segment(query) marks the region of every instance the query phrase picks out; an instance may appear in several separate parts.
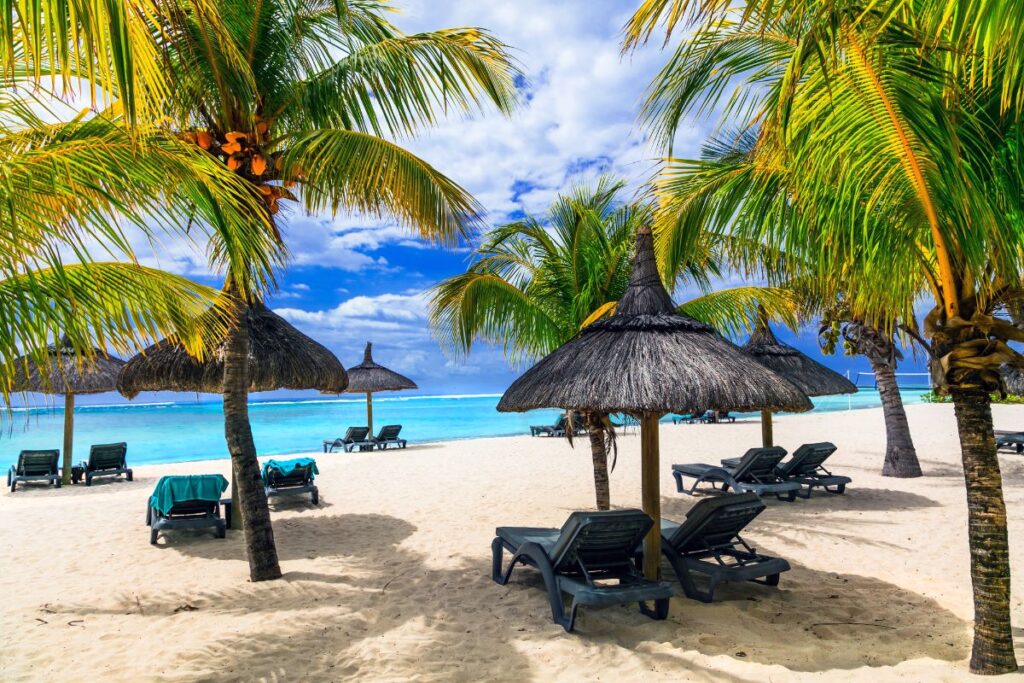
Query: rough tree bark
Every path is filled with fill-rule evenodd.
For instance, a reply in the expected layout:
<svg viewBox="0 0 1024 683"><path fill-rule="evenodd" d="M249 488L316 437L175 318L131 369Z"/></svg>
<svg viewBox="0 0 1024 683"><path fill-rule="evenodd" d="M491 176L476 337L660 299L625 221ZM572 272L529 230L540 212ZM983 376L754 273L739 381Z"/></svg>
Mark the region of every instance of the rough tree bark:
<svg viewBox="0 0 1024 683"><path fill-rule="evenodd" d="M237 320L228 334L224 362L223 408L225 421L225 434L237 491L238 507L233 513L241 513L251 580L258 581L277 579L282 575L278 560L267 500L260 476L258 460L249 421L247 404L249 381L248 377L249 347L248 329L243 320Z"/></svg>
<svg viewBox="0 0 1024 683"><path fill-rule="evenodd" d="M1010 616L1010 571L1006 513L1002 490L1001 474L996 451L989 395L985 391L951 388L961 446L968 505L968 528L975 613L974 637L970 666L972 673L999 674L1017 671Z"/></svg>
<svg viewBox="0 0 1024 683"><path fill-rule="evenodd" d="M610 483L608 470L606 438L602 416L588 412L586 416L586 422L592 453L595 486L596 504L598 510L610 510Z"/></svg>
<svg viewBox="0 0 1024 683"><path fill-rule="evenodd" d="M881 400L886 433L886 449L882 472L883 476L907 478L923 476L921 470L895 374L895 368L886 358L870 352L867 356L875 376Z"/></svg>

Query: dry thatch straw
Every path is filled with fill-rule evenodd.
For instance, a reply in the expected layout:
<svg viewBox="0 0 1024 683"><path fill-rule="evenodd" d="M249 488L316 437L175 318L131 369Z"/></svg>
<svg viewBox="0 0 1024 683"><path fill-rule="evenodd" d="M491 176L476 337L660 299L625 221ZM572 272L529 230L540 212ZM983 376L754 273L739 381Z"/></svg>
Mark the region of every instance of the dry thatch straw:
<svg viewBox="0 0 1024 683"><path fill-rule="evenodd" d="M850 380L809 357L793 347L778 341L767 323L762 322L758 325L747 343L742 347L744 351L755 358L763 365L784 377L809 396L821 396L856 392L857 388Z"/></svg>
<svg viewBox="0 0 1024 683"><path fill-rule="evenodd" d="M248 327L250 346L249 379L251 392L281 389L313 389L331 393L341 393L347 386L347 376L342 365L330 350L302 333L281 317L271 311L261 302L250 304L245 313L245 323ZM222 343L203 363L190 356L179 343L162 340L130 359L121 372L116 389L130 399L142 391L181 391L219 393L223 391L224 347Z"/></svg>
<svg viewBox="0 0 1024 683"><path fill-rule="evenodd" d="M383 391L393 391L417 389L416 383L406 377L376 363L372 357L372 343L367 342L364 352L363 362L347 370L349 381L346 391L350 393L371 393Z"/></svg>
<svg viewBox="0 0 1024 683"><path fill-rule="evenodd" d="M12 392L33 392L49 394L89 394L113 391L116 387L118 377L125 362L109 356L103 351L95 348L93 358L85 358L78 355L66 335L59 345L51 345L48 350L49 362L48 366L40 366L26 356L17 358L14 362L16 368L12 384Z"/></svg>
<svg viewBox="0 0 1024 683"><path fill-rule="evenodd" d="M657 272L649 230L637 235L637 252L631 280L613 316L584 328L576 337L538 362L511 385L498 404L498 411L520 411L548 407L603 413L687 413L711 409L737 411L771 410L804 411L812 407L808 399L797 387L758 363L708 325L678 313Z"/></svg>
<svg viewBox="0 0 1024 683"><path fill-rule="evenodd" d="M367 342L364 352L363 363L348 369L349 385L346 391L350 393L365 393L367 401L367 427L373 434L373 421L372 394L376 392L406 390L419 388L414 381L378 364L372 359L372 343Z"/></svg>

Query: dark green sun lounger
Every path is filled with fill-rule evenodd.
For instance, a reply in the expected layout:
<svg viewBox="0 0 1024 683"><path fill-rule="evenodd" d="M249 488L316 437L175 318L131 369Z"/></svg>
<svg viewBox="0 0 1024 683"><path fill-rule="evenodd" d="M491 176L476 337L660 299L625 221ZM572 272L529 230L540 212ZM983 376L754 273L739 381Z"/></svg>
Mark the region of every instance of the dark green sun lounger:
<svg viewBox="0 0 1024 683"><path fill-rule="evenodd" d="M89 459L81 464L84 473L86 486L91 486L94 477L107 476L118 476L124 474L128 482L133 480L133 474L132 469L128 468L126 462L126 456L127 446L125 442L118 443L91 445Z"/></svg>
<svg viewBox="0 0 1024 683"><path fill-rule="evenodd" d="M329 440L323 440L323 448L325 453L334 452L334 448L340 448L347 452L353 451L357 446L362 450L372 449L373 445L369 438L369 427L349 427L343 437L339 439Z"/></svg>
<svg viewBox="0 0 1024 683"><path fill-rule="evenodd" d="M405 448L407 444L406 440L398 437L403 425L386 425L382 427L377 436L372 439L373 444L379 449L383 450L387 449L389 445L394 445L399 448Z"/></svg>
<svg viewBox="0 0 1024 683"><path fill-rule="evenodd" d="M793 454L790 459L783 462L776 466L776 471L784 480L796 482L806 487L806 493L801 497L810 498L813 488L821 488L830 493L841 494L845 492L846 485L852 483L852 479L846 476L834 474L825 468L823 463L836 451L836 446L829 442L821 442L801 445Z"/></svg>
<svg viewBox="0 0 1024 683"><path fill-rule="evenodd" d="M1018 432L1002 430L996 430L995 433L997 450L1006 450L1010 452L1015 452L1019 454L1024 453L1024 431L1018 431Z"/></svg>
<svg viewBox="0 0 1024 683"><path fill-rule="evenodd" d="M783 559L759 554L742 539L740 532L767 507L754 492L702 499L688 511L685 521L681 524L665 519L661 519L662 550L664 557L668 559L687 596L703 602L712 602L716 586L721 583L749 581L774 586L778 585L780 573L790 569L789 563ZM694 580L695 574L707 580L707 588L701 591Z"/></svg>
<svg viewBox="0 0 1024 683"><path fill-rule="evenodd" d="M214 475L164 476L158 481L148 502L146 518L146 523L150 528L150 543L156 544L159 532L169 530L212 528L218 538L226 538L226 524L220 513L219 499L228 486L227 480L221 475Z"/></svg>
<svg viewBox="0 0 1024 683"><path fill-rule="evenodd" d="M641 612L656 619L664 619L668 616L669 600L673 592L670 583L650 580L643 577L634 561L635 550L653 524L649 516L638 510L619 510L599 512L573 512L561 529L545 528L498 527L492 545L492 579L504 586L517 564L529 565L541 571L549 599L553 621L572 632L579 605L596 606L639 603ZM506 570L502 571L503 551L511 552L512 558ZM566 616L563 592L572 595L572 603ZM654 610L646 606L646 601L654 601Z"/></svg>
<svg viewBox="0 0 1024 683"><path fill-rule="evenodd" d="M311 494L311 503L316 506L319 502L318 489L314 482L315 475L319 473L315 460L311 458L298 458L284 461L271 460L264 464L261 473L267 497L279 496L296 495L307 493Z"/></svg>
<svg viewBox="0 0 1024 683"><path fill-rule="evenodd" d="M564 433L565 426L567 419L566 415L562 413L553 425L531 425L530 427L531 436L553 436L559 433Z"/></svg>
<svg viewBox="0 0 1024 683"><path fill-rule="evenodd" d="M61 476L58 463L60 454L58 449L51 450L24 450L20 452L17 464L9 468L7 479L7 484L11 492L15 492L18 482L41 481L48 482L57 488L61 488Z"/></svg>
<svg viewBox="0 0 1024 683"><path fill-rule="evenodd" d="M679 492L694 495L698 492L708 493L719 492L726 492L730 489L736 492L752 492L762 496L767 495L774 495L781 500L794 501L802 485L794 481L785 481L776 473L775 468L786 455L786 450L778 447L750 448L743 457L733 466L718 466L700 463L694 464L672 465L672 472ZM690 477L695 481L688 489L684 484L683 477ZM709 487L701 488L704 484Z"/></svg>

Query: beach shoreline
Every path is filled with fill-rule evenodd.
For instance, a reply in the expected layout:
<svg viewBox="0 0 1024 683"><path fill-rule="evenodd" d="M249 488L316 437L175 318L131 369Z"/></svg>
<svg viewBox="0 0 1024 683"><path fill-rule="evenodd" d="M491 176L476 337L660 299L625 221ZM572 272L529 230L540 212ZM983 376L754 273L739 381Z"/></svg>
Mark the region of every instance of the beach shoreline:
<svg viewBox="0 0 1024 683"><path fill-rule="evenodd" d="M373 681L596 680L611 670L621 680L825 680L839 676L853 681L967 680L972 613L963 482L951 405L916 405L907 410L925 477L905 481L880 477L884 435L880 409L787 416L776 423L776 440L791 451L801 442L832 440L839 448L829 468L854 478L846 496L819 495L792 503L773 501L744 537L762 551L784 557L793 565L778 587L725 585L713 605L674 597L669 621L655 623L628 607L582 610L574 635L553 624L538 576L522 568L504 588L490 581L490 539L498 525L559 526L571 510L593 508L593 480L587 443L525 436L477 438L361 453L296 452L318 458L321 507L275 500L271 507L284 580L251 584L240 531L222 541L198 532L179 532L151 547L143 520L146 501L159 475L230 472L227 458L135 467L135 480L51 489L33 487L0 496L0 587L6 597L0 620L9 645L0 652L0 680L369 680ZM668 471L673 462L702 462L738 455L761 439L757 420L728 425L661 425L663 516L680 521L695 500L677 493ZM1013 571L1024 572L1024 456L1001 454ZM639 437L621 436L617 467L610 477L613 507L640 506ZM993 406L996 428L1024 428L1024 406ZM1016 583L1012 601L1014 626L1024 627L1024 594Z"/></svg>

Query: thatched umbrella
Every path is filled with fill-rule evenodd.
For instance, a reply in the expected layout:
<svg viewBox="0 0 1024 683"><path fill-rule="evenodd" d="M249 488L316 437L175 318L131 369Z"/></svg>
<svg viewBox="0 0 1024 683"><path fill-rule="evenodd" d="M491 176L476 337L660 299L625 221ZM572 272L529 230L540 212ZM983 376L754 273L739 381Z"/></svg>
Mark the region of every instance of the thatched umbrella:
<svg viewBox="0 0 1024 683"><path fill-rule="evenodd" d="M372 359L372 343L367 342L364 352L363 362L347 370L349 381L347 393L366 393L368 430L373 434L372 394L381 391L396 391L414 389L418 389L418 385L410 379L378 364Z"/></svg>
<svg viewBox="0 0 1024 683"><path fill-rule="evenodd" d="M768 323L762 316L748 342L743 346L743 350L762 364L785 378L795 385L808 396L820 396L853 393L857 392L857 387L847 378L816 361L794 348L777 340ZM763 446L773 446L772 410L762 410L762 430Z"/></svg>
<svg viewBox="0 0 1024 683"><path fill-rule="evenodd" d="M630 282L613 316L584 328L577 336L535 364L509 387L498 404L499 411L523 411L546 406L586 412L632 414L641 420L642 507L656 522L644 543L644 573L655 578L660 571L660 554L659 418L666 413L710 409L746 411L768 407L800 412L812 408L808 398L796 387L752 359L708 325L679 314L662 283L656 267L650 228L638 230L636 252Z"/></svg>
<svg viewBox="0 0 1024 683"><path fill-rule="evenodd" d="M244 315L249 341L249 392L283 389L314 389L322 392L339 393L346 389L347 378L344 368L331 351L301 332L281 317L271 311L260 301L247 306ZM222 393L224 389L224 360L227 344L225 339L202 363L189 355L181 344L165 339L149 347L128 361L118 379L117 388L125 397L132 398L142 391L180 391ZM239 510L238 491L233 472L232 481L233 510ZM241 515L233 514L232 527L240 529Z"/></svg>
<svg viewBox="0 0 1024 683"><path fill-rule="evenodd" d="M48 349L49 362L47 367L41 367L27 356L17 358L12 390L16 392L29 392L59 395L64 394L63 484L70 483L73 461L73 432L75 395L101 393L115 390L118 376L125 362L110 356L99 349L93 349L93 358L85 358L78 355L66 334L58 345L50 345Z"/></svg>
<svg viewBox="0 0 1024 683"><path fill-rule="evenodd" d="M282 389L312 389L332 393L343 392L348 384L344 368L331 351L301 332L281 317L270 310L261 301L248 306L245 315L249 338L249 391L254 392ZM214 352L201 362L189 355L182 344L165 339L149 347L128 361L117 380L117 389L128 398L133 398L142 391L178 391L222 393L224 381L224 344L219 345Z"/></svg>

